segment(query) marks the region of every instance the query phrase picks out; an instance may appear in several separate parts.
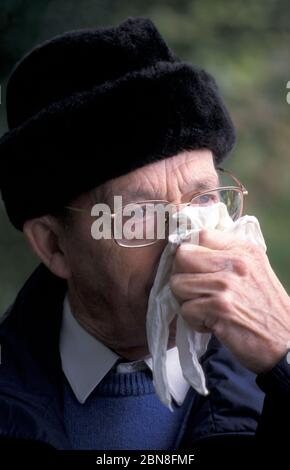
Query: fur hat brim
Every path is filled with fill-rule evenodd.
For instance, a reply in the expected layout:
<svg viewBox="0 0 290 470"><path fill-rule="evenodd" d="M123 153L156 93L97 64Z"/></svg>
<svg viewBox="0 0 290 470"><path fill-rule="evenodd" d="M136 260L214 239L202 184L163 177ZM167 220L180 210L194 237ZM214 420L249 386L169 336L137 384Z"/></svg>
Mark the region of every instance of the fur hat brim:
<svg viewBox="0 0 290 470"><path fill-rule="evenodd" d="M227 156L234 144L235 134L231 119L220 97L214 79L205 72L180 61L171 62L159 61L152 66L127 73L118 79L110 81L86 91L75 93L46 107L19 126L6 133L0 141L0 182L3 198L11 221L17 229L22 229L24 221L53 211L66 204L79 194L147 163L175 155L184 150L206 148L211 150L217 163Z"/></svg>

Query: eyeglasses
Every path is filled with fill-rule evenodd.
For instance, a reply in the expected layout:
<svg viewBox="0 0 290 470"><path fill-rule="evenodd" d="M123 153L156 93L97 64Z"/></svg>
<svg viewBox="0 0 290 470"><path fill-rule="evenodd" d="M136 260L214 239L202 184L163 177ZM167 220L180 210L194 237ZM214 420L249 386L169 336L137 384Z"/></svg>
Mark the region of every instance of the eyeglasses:
<svg viewBox="0 0 290 470"><path fill-rule="evenodd" d="M220 202L224 203L227 209L229 216L235 221L243 214L244 197L248 192L241 182L230 172L221 168L217 168L217 172L219 177L219 181L226 179L226 184L209 190L188 193L184 198L189 202L179 203L175 203L164 200L146 200L123 205L115 213L109 213L111 221L111 230L114 240L119 246L129 248L135 248L149 246L167 238L168 236L168 222L170 214L178 212L186 206L191 206L195 207L208 206ZM84 209L81 209L67 205L66 209L83 212L88 212Z"/></svg>

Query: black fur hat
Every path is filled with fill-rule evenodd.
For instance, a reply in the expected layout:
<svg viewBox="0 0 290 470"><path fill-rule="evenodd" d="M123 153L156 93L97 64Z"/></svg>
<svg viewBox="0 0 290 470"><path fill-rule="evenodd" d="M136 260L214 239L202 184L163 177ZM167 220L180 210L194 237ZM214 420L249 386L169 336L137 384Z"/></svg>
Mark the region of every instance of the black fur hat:
<svg viewBox="0 0 290 470"><path fill-rule="evenodd" d="M7 87L7 111L9 130L0 140L0 187L9 218L15 227L21 230L26 220L58 210L78 195L104 182L153 161L175 155L185 149L208 148L212 151L218 164L233 147L235 136L233 125L219 94L215 81L206 72L180 60L168 47L151 21L145 18L129 18L117 27L68 32L36 47L18 63L11 75Z"/></svg>

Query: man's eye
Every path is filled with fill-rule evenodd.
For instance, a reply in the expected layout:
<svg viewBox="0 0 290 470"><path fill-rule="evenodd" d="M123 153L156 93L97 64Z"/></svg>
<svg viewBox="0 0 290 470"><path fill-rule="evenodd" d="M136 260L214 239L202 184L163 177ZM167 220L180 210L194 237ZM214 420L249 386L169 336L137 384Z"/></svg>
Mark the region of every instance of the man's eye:
<svg viewBox="0 0 290 470"><path fill-rule="evenodd" d="M193 198L193 199L191 202L191 204L198 205L208 205L216 203L219 201L218 194L214 193L212 194L207 194L201 195L197 197Z"/></svg>
<svg viewBox="0 0 290 470"><path fill-rule="evenodd" d="M200 197L200 202L204 204L207 204L213 201L214 201L214 197L211 195L203 195L201 196Z"/></svg>

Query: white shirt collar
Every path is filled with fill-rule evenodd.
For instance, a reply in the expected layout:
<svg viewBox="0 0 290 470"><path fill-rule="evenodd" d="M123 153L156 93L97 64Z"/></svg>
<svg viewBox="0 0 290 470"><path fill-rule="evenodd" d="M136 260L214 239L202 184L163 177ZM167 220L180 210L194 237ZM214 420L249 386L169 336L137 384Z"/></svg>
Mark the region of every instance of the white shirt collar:
<svg viewBox="0 0 290 470"><path fill-rule="evenodd" d="M120 356L107 347L86 331L73 316L67 294L64 300L62 324L60 334L60 352L63 371L78 401L83 404L95 388L114 365L120 357ZM183 376L181 367L179 362L178 349L175 347L167 351L166 363L170 393L178 405L182 404L189 389L189 386ZM128 372L142 367L142 360L117 365L117 372ZM148 358L143 360L152 371L152 358Z"/></svg>

